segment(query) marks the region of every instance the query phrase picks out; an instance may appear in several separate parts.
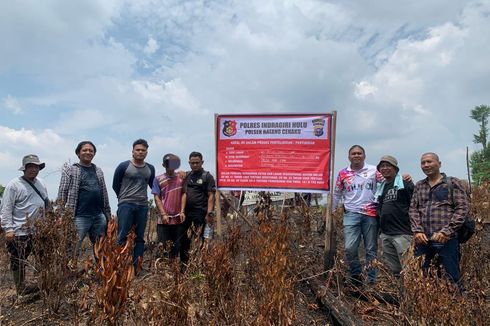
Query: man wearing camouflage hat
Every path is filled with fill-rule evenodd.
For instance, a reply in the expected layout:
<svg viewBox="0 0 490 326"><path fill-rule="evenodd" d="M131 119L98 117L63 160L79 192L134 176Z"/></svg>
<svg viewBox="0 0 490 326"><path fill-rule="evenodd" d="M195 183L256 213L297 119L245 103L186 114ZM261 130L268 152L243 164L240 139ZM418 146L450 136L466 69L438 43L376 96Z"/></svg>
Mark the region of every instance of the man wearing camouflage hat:
<svg viewBox="0 0 490 326"><path fill-rule="evenodd" d="M390 269L397 278L403 268L403 262L408 249L411 245L412 235L409 215L409 211L411 199L414 189L414 185L412 181L403 180L399 172L398 162L393 156L385 155L380 160L377 169L385 179L378 186L374 197L378 203L377 209L380 220L380 237L382 241L382 254L385 261Z"/></svg>
<svg viewBox="0 0 490 326"><path fill-rule="evenodd" d="M10 266L12 271L18 297L21 298L38 290L36 287L25 287L25 262L32 250L32 238L26 224L29 219L39 218L44 216L44 211L48 204L48 196L46 187L43 181L37 177L40 171L45 167L45 163L41 163L37 155L31 154L23 157L22 166L18 169L23 172L23 176L11 180L7 185L4 192L1 213L1 225L5 232L5 238L7 249L10 255Z"/></svg>

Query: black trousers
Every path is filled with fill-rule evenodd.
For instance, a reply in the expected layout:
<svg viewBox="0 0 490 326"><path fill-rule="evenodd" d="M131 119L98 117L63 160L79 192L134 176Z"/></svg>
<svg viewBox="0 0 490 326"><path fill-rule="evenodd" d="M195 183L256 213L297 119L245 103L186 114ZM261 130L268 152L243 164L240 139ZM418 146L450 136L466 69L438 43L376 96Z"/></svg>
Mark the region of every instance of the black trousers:
<svg viewBox="0 0 490 326"><path fill-rule="evenodd" d="M205 219L207 213L205 212L186 212L186 219L183 224L184 228L180 251L181 262L187 263L189 259L189 252L191 245L192 240L196 238L203 240L203 233L206 222Z"/></svg>
<svg viewBox="0 0 490 326"><path fill-rule="evenodd" d="M13 272L18 271L23 268L28 257L32 251L32 237L27 235L25 236L16 236L14 240L6 244L8 251L10 255L10 267Z"/></svg>
<svg viewBox="0 0 490 326"><path fill-rule="evenodd" d="M181 224L173 225L157 224L157 242L164 244L165 248L169 253L169 258L174 258L178 256L180 252L183 239L186 237L185 232L185 227L183 223ZM168 241L172 242L170 250L166 249Z"/></svg>

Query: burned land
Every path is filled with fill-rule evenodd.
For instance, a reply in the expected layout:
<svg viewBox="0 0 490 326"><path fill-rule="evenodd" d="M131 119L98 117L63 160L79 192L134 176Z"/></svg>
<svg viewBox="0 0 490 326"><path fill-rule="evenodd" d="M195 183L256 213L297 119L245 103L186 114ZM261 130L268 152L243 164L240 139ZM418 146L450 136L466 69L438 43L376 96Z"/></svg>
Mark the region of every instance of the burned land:
<svg viewBox="0 0 490 326"><path fill-rule="evenodd" d="M207 247L200 248L199 243L194 243L189 264L185 269L165 257L162 247L155 244L155 218L148 224L145 257L141 267L147 272L134 278L131 266L130 249L133 239L129 239L126 247L117 247L114 221L109 225L107 238L95 248L100 257L105 257L101 264L94 263L90 249L77 261L72 260L66 249L74 243L73 225L65 212L58 212L47 217L42 225L38 225L37 243L42 243L44 247L29 258L28 279L41 287L41 299L31 302L20 302L16 296L9 268L9 260L6 250L0 252L0 294L1 298L0 325L75 325L79 324L148 325L365 325L490 325L490 242L489 189L487 185L473 190L472 210L477 223L477 234L462 247L461 267L466 292L462 295L442 278L422 275L419 259L411 258L401 280L392 277L381 260L376 263L379 271L377 284L370 286L354 287L346 281L346 268L343 257L340 211L334 214L336 254L332 267L325 271L324 247L325 235L323 226L324 208L317 206L308 207L302 202L284 207L274 205L264 197L254 211L250 211L246 222L236 211L223 218L222 235L212 240ZM0 240L5 249L3 234Z"/></svg>

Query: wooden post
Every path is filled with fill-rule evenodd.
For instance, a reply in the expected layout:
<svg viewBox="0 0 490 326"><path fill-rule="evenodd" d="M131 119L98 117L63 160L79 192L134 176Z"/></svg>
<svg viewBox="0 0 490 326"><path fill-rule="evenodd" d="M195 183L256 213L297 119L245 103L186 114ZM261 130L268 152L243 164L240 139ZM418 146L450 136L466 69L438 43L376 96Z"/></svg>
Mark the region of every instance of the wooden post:
<svg viewBox="0 0 490 326"><path fill-rule="evenodd" d="M330 169L331 169L329 178L330 184L329 191L327 199L327 203L325 221L325 241L324 262L324 266L325 270L331 269L333 267L335 259L335 253L336 249L334 235L335 235L334 228L332 212L333 197L334 175L335 150L336 130L336 120L337 112L333 111L331 119L331 141L330 146L331 146Z"/></svg>
<svg viewBox="0 0 490 326"><path fill-rule="evenodd" d="M221 209L221 199L220 201L221 196L223 196L219 190L216 190L215 199L215 209L216 227L216 231L218 236L221 236L222 234L222 228Z"/></svg>
<svg viewBox="0 0 490 326"><path fill-rule="evenodd" d="M223 194L220 194L220 195L230 206L238 215L241 218L253 229L254 228L254 224L245 216L235 208Z"/></svg>

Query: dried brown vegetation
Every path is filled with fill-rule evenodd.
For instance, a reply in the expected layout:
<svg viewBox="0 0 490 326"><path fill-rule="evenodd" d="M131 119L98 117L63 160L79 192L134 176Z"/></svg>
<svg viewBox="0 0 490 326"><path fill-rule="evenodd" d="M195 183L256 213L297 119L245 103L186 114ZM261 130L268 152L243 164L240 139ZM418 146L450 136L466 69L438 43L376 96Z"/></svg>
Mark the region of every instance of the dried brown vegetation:
<svg viewBox="0 0 490 326"><path fill-rule="evenodd" d="M39 225L40 235L48 233L52 241L44 242L40 248L51 248L41 262L41 256L30 258L32 265L41 265L35 275L44 291L44 302L28 306L14 306L8 287L12 284L4 265L3 300L1 322L5 324L22 324L33 320L40 324L74 324L78 323L148 325L325 325L331 322L326 314L330 308L322 305L334 299L342 305L342 311L368 323L391 325L490 325L489 304L490 275L488 187L481 187L473 191L473 211L478 221L478 232L462 249L462 273L467 293L462 297L442 278L423 276L419 259L411 259L403 276L403 286L389 274L381 262L376 263L379 270L378 283L373 287L352 288L346 281L346 267L343 259L342 232L337 232L336 241L338 247L336 264L331 271L323 271L323 237L317 231L323 219L321 209L312 209L303 205L282 210L265 199L255 212L255 222L252 228L236 219L225 221L224 236L213 240L208 248L201 248L200 239L194 241L188 265L183 270L178 262L162 258L155 263L158 246L148 246L145 256L145 266L149 266L149 275L133 279L131 259L133 237L128 240L127 247L117 246L114 221L110 223L107 236L95 248L101 264L88 263L93 257L78 263L87 271L75 280L68 263L69 257L65 249L70 241L74 244L73 225L58 211ZM318 295L330 298L316 301L305 289L314 283L322 287ZM341 217L338 211L335 216L336 229L341 231ZM0 259L8 267L8 260L4 251ZM59 311L48 318L43 311Z"/></svg>
<svg viewBox="0 0 490 326"><path fill-rule="evenodd" d="M38 275L38 285L43 294L42 298L50 313L57 313L71 290L72 284L69 280L75 278L75 271L70 267L77 266L76 257L74 249L76 245L77 239L76 231L73 223L72 212L60 209L55 212L51 211L46 212L45 218L34 220L33 245L35 268Z"/></svg>
<svg viewBox="0 0 490 326"><path fill-rule="evenodd" d="M133 251L135 236L134 230L130 232L124 245L117 244L117 223L114 218L108 222L107 235L96 242L94 249L95 255L97 259L96 272L100 280L100 285L96 290L96 304L93 310L93 316L97 316L100 322L105 321L111 324L115 324L126 307L126 302L128 298L130 286L134 277L133 258Z"/></svg>

